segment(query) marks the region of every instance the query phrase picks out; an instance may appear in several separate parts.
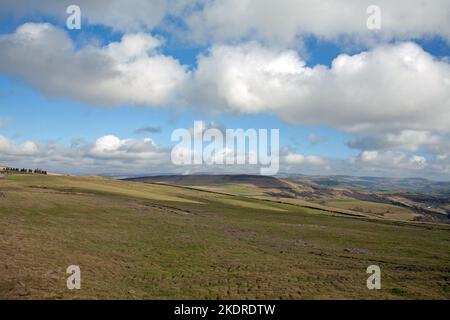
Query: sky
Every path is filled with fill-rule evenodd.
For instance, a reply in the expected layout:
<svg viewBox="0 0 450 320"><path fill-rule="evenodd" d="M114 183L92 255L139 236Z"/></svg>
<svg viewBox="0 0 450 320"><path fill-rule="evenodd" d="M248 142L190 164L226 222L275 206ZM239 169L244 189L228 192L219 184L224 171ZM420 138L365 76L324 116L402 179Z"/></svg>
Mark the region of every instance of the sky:
<svg viewBox="0 0 450 320"><path fill-rule="evenodd" d="M207 173L255 173L259 168L249 165L214 165L178 166L171 163L171 151L177 142L171 140L172 131L181 128L191 129L196 121L203 121L206 128L231 129L280 129L280 173L299 174L341 174L396 177L422 177L437 180L450 180L450 2L446 0L424 1L417 0L379 1L247 0L207 1L185 0L37 1L5 0L0 6L0 164L20 167L39 168L60 173L122 175ZM81 20L80 29L69 29L67 7L73 4L79 5ZM379 7L380 29L369 29L366 22L374 15L366 10L371 4Z"/></svg>

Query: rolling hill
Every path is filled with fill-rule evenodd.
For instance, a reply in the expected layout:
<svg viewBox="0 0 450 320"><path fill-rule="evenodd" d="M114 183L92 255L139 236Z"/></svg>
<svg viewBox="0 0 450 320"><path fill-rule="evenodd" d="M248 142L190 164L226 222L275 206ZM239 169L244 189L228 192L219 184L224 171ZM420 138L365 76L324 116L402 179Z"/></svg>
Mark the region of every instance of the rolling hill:
<svg viewBox="0 0 450 320"><path fill-rule="evenodd" d="M43 298L72 299L80 298L167 299L218 299L383 299L449 299L450 226L432 223L407 222L342 214L299 205L177 186L117 180L98 177L41 176L37 175L8 175L0 179L0 298ZM382 290L366 289L366 268L374 263L382 269ZM66 267L79 264L81 271L81 290L66 289ZM270 180L264 180L264 186L275 187Z"/></svg>
<svg viewBox="0 0 450 320"><path fill-rule="evenodd" d="M155 176L126 179L132 181L183 186L223 193L300 205L345 214L394 220L413 221L422 221L444 223L450 223L450 183L442 182L434 182L424 179L401 179L337 176L303 176L281 177L246 175L170 175L166 176Z"/></svg>

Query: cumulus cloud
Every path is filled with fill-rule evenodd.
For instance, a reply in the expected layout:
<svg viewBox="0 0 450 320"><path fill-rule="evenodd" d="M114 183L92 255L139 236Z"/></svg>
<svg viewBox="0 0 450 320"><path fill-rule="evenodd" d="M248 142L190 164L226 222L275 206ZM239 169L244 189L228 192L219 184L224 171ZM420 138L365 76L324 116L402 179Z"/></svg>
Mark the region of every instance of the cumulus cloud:
<svg viewBox="0 0 450 320"><path fill-rule="evenodd" d="M367 169L379 169L383 170L387 169L391 169L400 170L398 169L415 170L422 169L428 165L428 160L424 157L419 155L415 155L409 156L403 152L397 151L387 151L383 152L375 151L363 151L356 158L352 160L354 164L359 165Z"/></svg>
<svg viewBox="0 0 450 320"><path fill-rule="evenodd" d="M312 35L326 40L341 40L344 36L354 41L368 43L381 40L420 38L424 36L437 35L450 41L450 22L449 17L450 3L445 0L426 1L416 0L379 0L375 2L368 0L343 0L339 1L331 0L318 1L312 0L281 0L276 2L269 0L217 0L206 2L200 11L192 11L185 19L190 34L199 41L229 41L249 38L279 44L287 44L295 42L299 37ZM368 15L366 11L369 5L374 4L380 7L382 20L381 29L376 32L369 30L366 26Z"/></svg>
<svg viewBox="0 0 450 320"><path fill-rule="evenodd" d="M278 44L292 44L300 38L312 35L320 39L340 40L344 37L352 41L368 43L381 40L420 38L426 36L440 36L450 41L450 3L446 0L423 1L419 0L379 0L374 3L370 0L324 0L320 1L312 0L215 0L208 1L190 0L165 1L161 0L102 0L96 1L78 0L76 4L81 7L83 19L90 24L101 24L122 31L134 31L151 30L157 27L170 30L179 29L180 36L203 43L209 43L229 41L234 42L244 39L250 39ZM49 0L34 1L24 0L3 0L1 13L12 14L16 16L23 17L40 13L54 18L62 22L67 18L66 9L74 1L66 0L55 1ZM374 4L380 6L382 21L381 29L376 32L369 30L366 26L368 6ZM181 22L174 25L171 20L177 20Z"/></svg>
<svg viewBox="0 0 450 320"><path fill-rule="evenodd" d="M388 133L380 135L366 136L358 137L351 140L347 143L349 147L362 150L376 150L394 148L404 148L413 151L417 151L421 146L425 145L430 147L438 145L442 143L443 139L441 135L433 133L429 131L403 130L398 133Z"/></svg>
<svg viewBox="0 0 450 320"><path fill-rule="evenodd" d="M7 164L19 166L34 167L43 167L53 171L63 172L66 171L80 173L128 172L129 173L137 169L141 170L145 170L168 162L168 150L155 145L151 139L121 139L113 135L107 135L99 138L93 143L89 143L83 140L75 141L69 146L55 143L47 143L32 141L27 141L22 143L18 143L5 137L0 134L0 150L1 160Z"/></svg>
<svg viewBox="0 0 450 320"><path fill-rule="evenodd" d="M303 154L294 153L290 153L282 157L282 159L285 163L290 164L297 164L295 165L305 164L323 166L326 162L323 158L316 156L311 155L307 156L301 155Z"/></svg>
<svg viewBox="0 0 450 320"><path fill-rule="evenodd" d="M430 153L435 155L437 157L443 157L450 156L450 134L445 134L441 136L440 135L439 143L436 143L425 145L425 150Z"/></svg>
<svg viewBox="0 0 450 320"><path fill-rule="evenodd" d="M441 156L417 154L393 150L369 151L365 150L360 152L357 156L342 159L330 157L321 157L314 155L305 155L288 151L281 155L280 162L280 173L291 174L299 173L306 174L332 175L336 174L364 176L411 177L420 177L429 178L437 180L450 180L450 155L446 156Z"/></svg>
<svg viewBox="0 0 450 320"><path fill-rule="evenodd" d="M398 133L389 133L370 136L364 136L355 138L348 142L348 146L361 150L357 158L351 159L350 163L359 167L374 170L391 170L390 174L403 174L407 171L425 176L432 177L436 179L445 179L450 172L450 135L447 133L435 133L428 131L404 130ZM420 151L421 155L413 154ZM424 153L428 157L423 157Z"/></svg>
<svg viewBox="0 0 450 320"><path fill-rule="evenodd" d="M252 113L262 112L274 107L280 107L290 99L289 94L294 90L302 90L302 88L294 88L295 84L291 82L303 73L305 64L294 51L279 52L265 48L256 43L249 43L244 45L234 46L213 46L208 54L200 56L198 60L198 67L194 75L192 92L193 96L193 102L202 103L206 105L219 106L233 112Z"/></svg>
<svg viewBox="0 0 450 320"><path fill-rule="evenodd" d="M156 145L151 139L122 139L113 135L107 135L100 137L93 142L89 142L82 140L75 140L68 146L57 143L48 143L36 141L27 141L20 143L0 135L0 164L5 165L30 168L42 168L52 172L83 174L137 175L170 173L175 174L199 173L250 174L260 174L261 164L251 165L247 162L239 165L226 165L210 164L221 153L208 156L204 159L205 163L198 165L174 165L171 161L171 149ZM326 158L313 155L305 155L287 150L283 150L280 156L279 173L304 174L337 174L370 175L400 177L414 177L419 176L443 180L450 180L450 154L443 154L439 156L427 157L417 154L409 154L395 150L377 151L362 151L358 156L347 159ZM195 153L194 149L177 150L191 156ZM221 152L226 156L233 152L225 147ZM249 155L237 153L237 157L247 158Z"/></svg>
<svg viewBox="0 0 450 320"><path fill-rule="evenodd" d="M65 31L48 23L25 23L13 33L0 36L0 72L21 77L50 97L66 97L89 104L111 106L125 104L190 108L202 112L245 114L271 113L292 124L328 125L355 134L348 146L362 151L358 156L339 166L348 168L352 166L361 171L406 170L413 172L450 172L449 136L450 132L450 65L447 59L436 59L415 43L408 42L380 45L354 55L340 54L329 67L324 65L308 66L295 50L285 49L281 46L269 45L270 41L252 41L230 45L213 44L197 58L197 65L189 68L170 56L162 53L163 39L146 32L126 32L120 40L105 45L73 43ZM34 162L38 159L61 164L72 163L72 159L78 159L87 166L99 166L104 160L106 165L144 167L168 157L150 140L121 139L114 136L105 136L92 143L80 142L68 147L31 141L23 144L16 144L5 138L0 139L0 154L6 154L6 160L21 157ZM442 28L441 12L436 19L428 23L420 23L422 30L415 29L414 22L407 19L403 28L383 30L380 36L397 38L439 34L447 37L448 28ZM206 18L203 22L218 39L235 37L234 33L244 35L247 27L231 23L228 30L222 30L217 21L230 17L208 17L216 5L226 9L228 2L213 1L201 7L197 15ZM355 34L351 21L346 27L332 31L305 25L294 27L288 15L284 30L286 37L280 42L288 42L298 34L309 33L331 39L343 32ZM281 161L293 170L304 167L331 168L338 163L314 156L291 153L282 157ZM250 15L248 20L240 19L263 40L279 36L277 29L264 29ZM163 21L161 17L149 22L126 20L117 21L118 28L128 31L151 27ZM108 14L94 23L111 24L115 19L113 14ZM251 1L241 1L234 7L245 13ZM253 4L257 15L263 15L264 0ZM435 9L434 4L423 4L423 14L428 15ZM195 31L199 22L191 15L187 25ZM204 126L225 130L221 124L212 123ZM381 3L397 13L397 4ZM139 133L157 131L150 128L139 128ZM310 137L312 143L320 142L320 135ZM383 18L393 25L388 12ZM353 12L354 6L344 6L349 13ZM87 17L92 22L96 21L95 14ZM431 155L413 154L423 150ZM311 3L308 10L314 8L317 2ZM279 10L288 5L282 1ZM178 10L187 4L179 3ZM412 9L412 16L419 14Z"/></svg>
<svg viewBox="0 0 450 320"><path fill-rule="evenodd" d="M161 152L151 139L147 138L142 140L130 139L121 139L113 135L107 135L97 139L95 143L88 153L89 156L98 159L110 159L127 161L128 160L135 160L133 161L143 160L147 163L160 163L166 160L164 157L166 154Z"/></svg>
<svg viewBox="0 0 450 320"><path fill-rule="evenodd" d="M213 46L208 54L199 58L198 67L194 75L195 97L207 105L221 106L222 110L241 113L257 113L262 112L275 113L288 122L298 124L322 124L334 126L349 132L366 132L395 131L407 129L416 130L428 130L432 128L436 130L448 131L450 127L450 65L444 61L437 60L416 44L410 42L383 46L351 56L344 54L337 57L330 68L320 65L311 68L306 66L295 51L271 49L256 43L251 43L235 46Z"/></svg>
<svg viewBox="0 0 450 320"><path fill-rule="evenodd" d="M37 150L37 146L36 143L29 141L19 145L16 145L8 139L3 136L0 135L0 153L5 154L7 154L15 156L24 156L32 154Z"/></svg>
<svg viewBox="0 0 450 320"><path fill-rule="evenodd" d="M3 0L1 14L12 14L17 17L25 17L40 14L53 17L60 22L65 22L68 16L66 10L68 6L75 4L79 6L81 10L81 16L84 22L91 24L98 24L107 26L119 31L135 31L150 30L161 23L166 15L171 14L175 14L181 10L184 6L190 3L187 1L177 1L174 4L164 0L98 0L94 1L86 0L79 0L75 2L71 0L57 0L59 1L47 0L34 1L26 0Z"/></svg>
<svg viewBox="0 0 450 320"><path fill-rule="evenodd" d="M14 34L0 36L0 72L21 76L45 93L51 96L67 97L90 103L102 105L116 105L126 103L148 105L163 105L169 102L176 101L177 91L187 78L186 70L177 60L159 53L158 48L161 44L161 40L148 34L140 33L124 35L120 42L113 42L103 47L89 45L77 49L64 31L48 23L26 23L18 28Z"/></svg>
<svg viewBox="0 0 450 320"><path fill-rule="evenodd" d="M410 42L380 46L375 49L350 56L345 54L337 56L330 67L319 65L309 68L295 51L270 48L254 42L231 46L223 45L212 46L208 52L198 57L198 67L191 71L171 57L158 52L162 40L142 33L124 35L120 42L113 42L103 47L88 45L76 50L65 32L49 24L27 23L18 28L14 34L0 36L0 71L21 76L49 95L67 97L94 104L106 105L133 104L155 106L185 106L209 112L248 113L274 113L288 122L296 124L314 124L334 126L346 131L359 133L388 132L398 133L403 130L422 131L433 130L447 132L450 127L450 64L442 60L437 60L416 44Z"/></svg>

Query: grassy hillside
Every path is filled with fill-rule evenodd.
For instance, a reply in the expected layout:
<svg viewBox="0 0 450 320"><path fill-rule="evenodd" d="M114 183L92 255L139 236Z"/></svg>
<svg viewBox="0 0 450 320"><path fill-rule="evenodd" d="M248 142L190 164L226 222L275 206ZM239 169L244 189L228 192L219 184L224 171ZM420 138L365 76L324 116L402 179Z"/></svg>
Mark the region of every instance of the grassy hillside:
<svg viewBox="0 0 450 320"><path fill-rule="evenodd" d="M0 298L135 298L262 299L336 298L393 299L450 299L450 226L435 224L398 222L348 216L292 205L178 187L90 177L10 175L0 179ZM382 290L371 291L366 288L366 267L372 264L380 265L382 272ZM71 291L66 288L66 267L73 264L81 266L82 289Z"/></svg>
<svg viewBox="0 0 450 320"><path fill-rule="evenodd" d="M424 221L450 224L450 184L429 181L424 179L401 179L334 176L321 176L280 177L245 175L170 175L168 176L153 176L127 179L131 181L137 181L149 183L159 183L183 186L223 193L294 204L345 214L391 220L410 221ZM404 191L412 182L417 180L421 181L421 187L417 186L417 192ZM390 191L379 191L382 189L389 189ZM362 182L371 182L368 185ZM425 186L430 186L429 190Z"/></svg>

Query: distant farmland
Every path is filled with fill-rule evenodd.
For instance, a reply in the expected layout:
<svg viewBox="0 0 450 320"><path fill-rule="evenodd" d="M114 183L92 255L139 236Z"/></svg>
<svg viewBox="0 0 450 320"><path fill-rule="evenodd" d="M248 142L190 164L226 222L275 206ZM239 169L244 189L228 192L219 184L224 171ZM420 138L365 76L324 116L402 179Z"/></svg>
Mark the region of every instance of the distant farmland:
<svg viewBox="0 0 450 320"><path fill-rule="evenodd" d="M246 175L168 175L166 176L155 176L126 179L133 181L174 185L251 198L286 203L348 215L400 221L415 221L445 223L450 224L450 182L436 182L423 179L401 179L362 177L338 176L297 176L281 177Z"/></svg>
<svg viewBox="0 0 450 320"><path fill-rule="evenodd" d="M115 180L97 177L77 177L30 175L8 175L0 179L0 298L61 298L188 299L360 299L450 299L450 226L444 224L401 221L365 216L355 216L290 204L238 195L204 191L184 187ZM366 286L366 268L372 264L380 265L382 272L382 290L368 290ZM71 291L66 288L66 267L73 264L81 266L81 289Z"/></svg>

